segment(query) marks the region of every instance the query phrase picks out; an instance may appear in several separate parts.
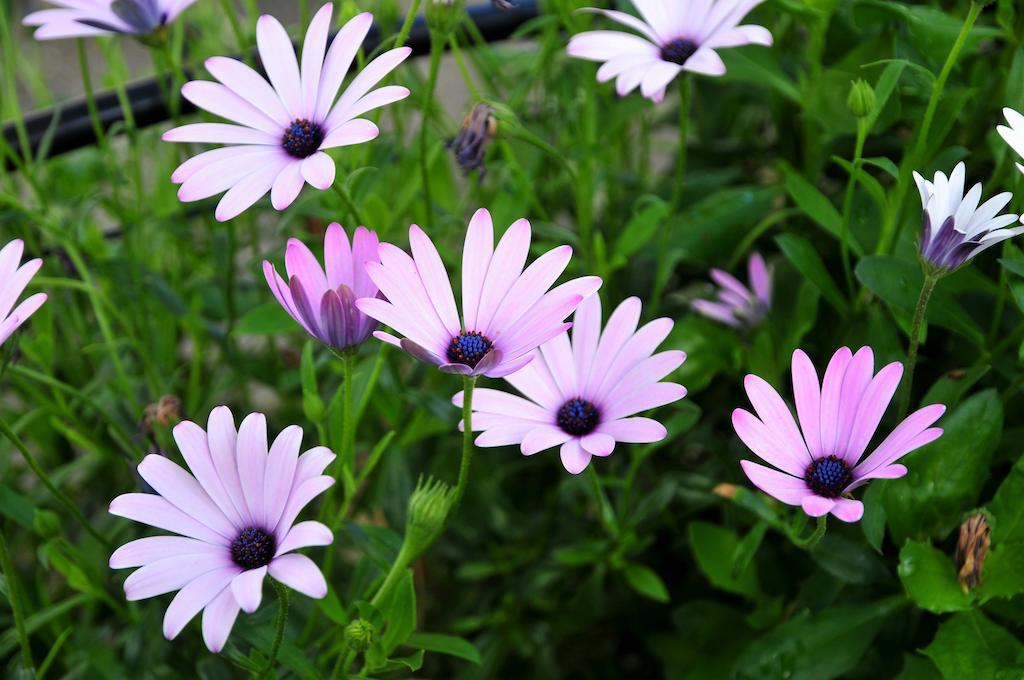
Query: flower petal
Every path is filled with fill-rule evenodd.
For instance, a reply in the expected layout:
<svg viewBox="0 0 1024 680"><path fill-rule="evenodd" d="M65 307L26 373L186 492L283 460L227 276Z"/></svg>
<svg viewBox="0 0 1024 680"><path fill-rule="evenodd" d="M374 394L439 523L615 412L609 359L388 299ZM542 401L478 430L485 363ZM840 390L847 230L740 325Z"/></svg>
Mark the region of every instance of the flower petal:
<svg viewBox="0 0 1024 680"><path fill-rule="evenodd" d="M320 570L313 561L303 555L292 553L273 558L268 568L271 577L297 591L315 599L320 599L326 596L328 588L325 580Z"/></svg>

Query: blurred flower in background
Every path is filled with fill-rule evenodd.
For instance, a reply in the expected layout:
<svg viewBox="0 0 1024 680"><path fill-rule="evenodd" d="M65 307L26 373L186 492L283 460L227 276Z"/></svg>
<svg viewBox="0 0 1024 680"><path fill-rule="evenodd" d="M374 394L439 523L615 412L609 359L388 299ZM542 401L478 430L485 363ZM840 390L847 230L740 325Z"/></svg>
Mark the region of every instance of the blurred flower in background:
<svg viewBox="0 0 1024 680"><path fill-rule="evenodd" d="M633 0L642 20L620 11L591 8L586 10L601 14L640 33L643 37L618 31L587 31L571 37L566 52L571 56L603 63L597 74L598 81L603 83L616 78L617 93L624 96L639 86L643 96L657 102L663 101L667 85L684 70L711 76L723 76L727 69L715 49L752 44L771 46L773 37L765 27L754 25L739 25L740 20L763 0L694 0L690 2L665 2L661 0Z"/></svg>
<svg viewBox="0 0 1024 680"><path fill-rule="evenodd" d="M778 470L744 460L740 464L753 485L787 505L800 505L809 516L818 517L830 513L847 522L856 522L863 516L863 504L848 494L871 479L890 479L904 476L908 469L895 461L941 436L943 429L930 427L947 409L940 403L923 407L903 420L871 454L861 460L902 378L903 366L898 362L891 363L874 375L874 356L871 347L862 347L855 355L845 346L833 355L820 386L814 366L802 349L793 352L792 381L799 426L777 391L759 376L747 375L743 386L758 416L737 407L731 417L736 433L749 449Z"/></svg>
<svg viewBox="0 0 1024 680"><path fill-rule="evenodd" d="M268 574L277 581L312 598L324 598L328 588L320 569L309 557L291 552L302 548L332 544L333 536L327 526L315 521L294 522L303 508L335 482L321 473L335 457L326 447L315 447L299 455L303 430L297 426L286 427L268 448L266 418L261 414L249 414L236 432L232 413L224 405L211 411L207 430L188 420L174 427L174 438L192 474L161 455L147 455L138 466L138 473L157 493L130 493L119 496L110 503L110 513L180 535L154 536L131 541L117 549L110 558L111 569L138 568L123 583L127 599L133 601L178 591L165 612L163 632L171 640L202 610L202 631L207 648L216 653L224 647L239 611L254 613L261 603L263 580Z"/></svg>
<svg viewBox="0 0 1024 680"><path fill-rule="evenodd" d="M484 103L477 103L465 118L459 133L449 144L454 154L457 163L466 175L473 170L479 170L479 181L483 182L486 172L486 167L484 163L486 152L497 131L497 121L492 107Z"/></svg>
<svg viewBox="0 0 1024 680"><path fill-rule="evenodd" d="M948 177L943 172L936 172L933 181L928 181L915 171L914 177L920 193L923 211L923 227L920 243L921 257L936 270L949 272L956 269L986 249L1024 232L1024 227L1005 228L1019 220L1016 214L998 214L1012 200L1011 192L1000 193L979 206L982 195L982 184L977 182L965 196L965 164L961 161Z"/></svg>
<svg viewBox="0 0 1024 680"><path fill-rule="evenodd" d="M376 297L378 288L367 274L365 265L369 262L381 262L378 253L379 241L376 233L361 226L355 230L351 245L344 229L337 222L328 226L324 244L325 268L321 266L307 246L297 239L289 239L285 254L286 280L278 274L273 264L263 261L263 270L267 282L279 303L311 336L338 350L356 346L365 341L376 326L376 321L360 312L355 306L355 299L363 297Z"/></svg>
<svg viewBox="0 0 1024 680"><path fill-rule="evenodd" d="M715 300L697 300L692 303L693 310L707 317L733 327L754 328L762 322L770 309L772 296L772 276L760 254L754 253L748 261L749 289L729 273L719 269L712 269L710 275L713 281L719 286Z"/></svg>
<svg viewBox="0 0 1024 680"><path fill-rule="evenodd" d="M531 242L531 226L524 218L513 223L494 248L492 219L488 211L480 208L469 223L462 260L462 319L461 323L448 274L430 238L416 224L410 227L411 256L387 242L380 245L380 264L370 263L367 271L387 300L361 298L355 303L360 310L406 337L401 339L380 330L374 334L379 339L402 348L417 359L439 366L443 372L471 376L504 377L531 362L534 349L571 326L564 322L582 300L599 289L602 280L593 276L574 279L549 290L568 265L573 249L564 245L548 251L524 270Z"/></svg>
<svg viewBox="0 0 1024 680"><path fill-rule="evenodd" d="M24 245L23 240L17 239L6 244L0 251L0 344L7 340L48 298L47 293L37 293L24 300L12 311L14 305L42 264L42 259L34 259L20 266Z"/></svg>
<svg viewBox="0 0 1024 680"><path fill-rule="evenodd" d="M1024 115L1011 108L1007 107L1002 110L1009 126L1001 125L997 126L997 131L1005 141L1019 157L1024 157ZM1024 165L1017 161L1016 166L1020 172L1024 173Z"/></svg>
<svg viewBox="0 0 1024 680"><path fill-rule="evenodd" d="M576 475L586 469L592 456L609 456L617 443L647 443L661 440L668 434L662 423L635 414L677 401L687 394L683 385L660 381L679 367L686 358L685 352L674 350L653 354L674 326L672 320L660 317L637 329L641 313L641 301L634 297L626 299L611 315L602 332L600 297L592 294L576 310L571 341L568 333L563 333L541 346L533 362L505 378L524 398L493 389L477 388L474 397L473 430L484 430L475 443L483 447L518 444L525 456L559 445L561 461L567 471ZM454 395L455 406L463 406L463 392Z"/></svg>
<svg viewBox="0 0 1024 680"><path fill-rule="evenodd" d="M37 40L42 40L123 34L139 37L148 36L170 23L197 0L46 0L60 8L41 10L27 15L22 22L27 26L39 26L34 35Z"/></svg>
<svg viewBox="0 0 1024 680"><path fill-rule="evenodd" d="M181 185L177 196L184 202L201 200L226 191L216 209L216 218L222 222L238 215L270 191L273 208L283 210L294 201L305 182L323 191L334 183L336 168L326 149L367 142L380 134L375 123L357 116L409 96L407 87L387 86L369 91L409 56L411 49L403 47L387 51L372 61L356 76L335 104L336 95L348 70L372 24L372 14L358 14L340 29L325 54L333 7L327 3L312 18L305 38L300 67L287 32L277 19L264 14L257 23L257 41L261 60L270 82L238 60L218 56L205 61L208 71L221 82L193 81L183 85L182 95L200 108L237 123L195 123L166 131L164 141L229 144L188 159L172 174L172 181Z"/></svg>

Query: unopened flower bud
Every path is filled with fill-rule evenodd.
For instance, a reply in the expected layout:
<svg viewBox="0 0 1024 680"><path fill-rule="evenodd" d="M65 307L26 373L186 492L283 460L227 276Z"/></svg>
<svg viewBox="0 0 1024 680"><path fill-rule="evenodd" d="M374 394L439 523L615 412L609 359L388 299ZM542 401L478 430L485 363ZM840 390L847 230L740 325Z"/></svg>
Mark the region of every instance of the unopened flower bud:
<svg viewBox="0 0 1024 680"><path fill-rule="evenodd" d="M409 500L406 527L406 540L412 555L417 555L430 545L443 529L449 512L455 499L454 489L445 483L431 477L424 480L421 476Z"/></svg>
<svg viewBox="0 0 1024 680"><path fill-rule="evenodd" d="M731 499L735 497L738 488L736 485L728 483L721 483L712 488L712 493L726 499Z"/></svg>
<svg viewBox="0 0 1024 680"><path fill-rule="evenodd" d="M966 518L961 525L958 542L955 555L958 573L958 579L964 592L967 593L981 583L983 567L990 545L990 527L985 514L977 513Z"/></svg>
<svg viewBox="0 0 1024 680"><path fill-rule="evenodd" d="M876 102L875 94L872 86L862 79L858 79L852 83L847 102L848 108L852 115L858 118L865 118L871 114L874 110Z"/></svg>
<svg viewBox="0 0 1024 680"><path fill-rule="evenodd" d="M424 13L428 27L432 35L431 40L446 40L465 15L466 0L428 0Z"/></svg>
<svg viewBox="0 0 1024 680"><path fill-rule="evenodd" d="M147 436L152 434L154 425L158 424L166 428L170 428L178 424L182 418L182 401L174 395L163 395L156 404L150 404L145 407L142 424L143 430Z"/></svg>
<svg viewBox="0 0 1024 680"><path fill-rule="evenodd" d="M357 652L362 652L369 648L376 633L376 629L371 622L361 618L353 620L347 624L344 630L344 636L346 644L353 650Z"/></svg>
<svg viewBox="0 0 1024 680"><path fill-rule="evenodd" d="M484 103L478 103L465 118L460 131L456 138L450 142L449 146L453 151L456 161L466 175L473 170L479 170L479 180L481 184L486 174L486 168L484 162L487 148L495 136L497 129L497 121L492 107Z"/></svg>

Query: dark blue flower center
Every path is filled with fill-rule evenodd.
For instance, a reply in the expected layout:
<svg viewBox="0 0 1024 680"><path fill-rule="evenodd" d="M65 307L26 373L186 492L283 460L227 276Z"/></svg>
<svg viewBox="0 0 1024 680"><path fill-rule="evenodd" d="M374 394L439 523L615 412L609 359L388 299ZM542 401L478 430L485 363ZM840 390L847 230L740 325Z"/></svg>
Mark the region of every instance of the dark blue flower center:
<svg viewBox="0 0 1024 680"><path fill-rule="evenodd" d="M813 461L808 467L805 474L805 482L814 493L825 498L838 498L852 481L852 474L850 466L842 459L834 455L821 457Z"/></svg>
<svg viewBox="0 0 1024 680"><path fill-rule="evenodd" d="M493 347L492 341L477 331L466 331L457 336L453 337L447 351L447 357L451 363L464 364L474 368L479 362Z"/></svg>
<svg viewBox="0 0 1024 680"><path fill-rule="evenodd" d="M593 403L581 398L573 398L563 404L557 415L557 424L566 433L575 436L583 436L591 433L598 425L600 418L600 413Z"/></svg>
<svg viewBox="0 0 1024 680"><path fill-rule="evenodd" d="M321 126L306 119L295 119L286 129L282 139L282 145L288 154L296 158L307 158L318 151L325 136Z"/></svg>
<svg viewBox="0 0 1024 680"><path fill-rule="evenodd" d="M234 562L244 569L256 569L269 564L273 557L276 549L276 543L273 535L258 527L249 527L242 530L239 535L231 544L231 554Z"/></svg>
<svg viewBox="0 0 1024 680"><path fill-rule="evenodd" d="M664 61L682 65L697 51L698 45L694 42L688 39L679 38L671 41L661 47L661 59Z"/></svg>

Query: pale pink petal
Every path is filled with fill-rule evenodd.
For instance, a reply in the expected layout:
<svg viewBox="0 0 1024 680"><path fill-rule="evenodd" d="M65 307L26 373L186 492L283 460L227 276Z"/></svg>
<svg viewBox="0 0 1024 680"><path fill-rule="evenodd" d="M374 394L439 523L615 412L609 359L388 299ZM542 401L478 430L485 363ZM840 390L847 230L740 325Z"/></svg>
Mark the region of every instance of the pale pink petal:
<svg viewBox="0 0 1024 680"><path fill-rule="evenodd" d="M932 441L942 434L942 429L929 427L945 412L945 406L937 404L925 407L911 414L866 458L853 470L854 478L866 477L875 470L889 465L908 453Z"/></svg>
<svg viewBox="0 0 1024 680"><path fill-rule="evenodd" d="M407 47L400 47L388 51L377 57L364 68L351 82L342 94L337 103L326 118L326 127L330 130L351 117L350 112L358 101L410 55L412 50Z"/></svg>
<svg viewBox="0 0 1024 680"><path fill-rule="evenodd" d="M748 264L748 273L751 286L757 298L766 305L771 304L772 292L772 288L771 275L762 256L758 253L754 253L750 258Z"/></svg>
<svg viewBox="0 0 1024 680"><path fill-rule="evenodd" d="M327 476L316 476L301 482L292 492L279 521L274 529L275 539L279 544L283 541L299 513L314 499L334 484L334 478Z"/></svg>
<svg viewBox="0 0 1024 680"><path fill-rule="evenodd" d="M240 609L230 587L226 587L204 608L202 623L202 629L204 641L210 651L217 654L223 649Z"/></svg>
<svg viewBox="0 0 1024 680"><path fill-rule="evenodd" d="M502 378L507 376L520 370L533 361L538 355L534 351L525 355L506 361L497 362L494 366L487 368L483 373L486 377L493 378ZM480 364L478 364L478 369L480 369ZM482 359L480 363L484 363Z"/></svg>
<svg viewBox="0 0 1024 680"><path fill-rule="evenodd" d="M127 577L124 584L126 599L130 601L140 600L178 590L197 577L213 570L229 567L234 564L226 550L220 554L200 555L193 554L171 556L142 566Z"/></svg>
<svg viewBox="0 0 1024 680"><path fill-rule="evenodd" d="M660 53L658 47L651 42L641 37L617 31L598 30L585 32L575 35L569 40L566 53L573 57L597 61L604 61L627 54L646 55L653 57L658 57Z"/></svg>
<svg viewBox="0 0 1024 680"><path fill-rule="evenodd" d="M128 493L117 497L111 502L109 510L111 514L206 542L218 545L228 545L229 541L225 537L181 511L165 499L155 494L141 493Z"/></svg>
<svg viewBox="0 0 1024 680"><path fill-rule="evenodd" d="M257 22L257 41L261 62L274 89L280 98L282 104L292 120L301 118L303 114L300 74L298 64L292 44L284 28L277 19L269 15L261 15Z"/></svg>
<svg viewBox="0 0 1024 680"><path fill-rule="evenodd" d="M839 419L837 437L837 447L830 452L843 458L851 465L856 461L848 454L849 442L856 415L863 395L870 384L874 373L874 359L873 352L870 347L862 347L854 355L844 375L840 395Z"/></svg>
<svg viewBox="0 0 1024 680"><path fill-rule="evenodd" d="M272 527L277 525L290 494L303 434L302 428L293 425L288 427L279 434L271 446L266 464L264 483L264 526Z"/></svg>
<svg viewBox="0 0 1024 680"><path fill-rule="evenodd" d="M864 507L862 501L842 498L839 498L835 500L835 506L831 509L831 513L840 520L850 523L859 521L863 517Z"/></svg>
<svg viewBox="0 0 1024 680"><path fill-rule="evenodd" d="M234 218L252 205L266 194L271 188L277 176L289 163L293 163L296 159L291 159L285 154L257 169L233 186L221 199L216 209L215 214L216 219L222 222Z"/></svg>
<svg viewBox="0 0 1024 680"><path fill-rule="evenodd" d="M267 566L248 570L235 576L230 585L234 597L240 608L247 613L254 613L258 608L262 598L262 587L264 578L268 571Z"/></svg>
<svg viewBox="0 0 1024 680"><path fill-rule="evenodd" d="M736 314L734 308L718 303L705 300L696 300L691 303L692 308L701 315L732 327L739 327L741 324Z"/></svg>
<svg viewBox="0 0 1024 680"><path fill-rule="evenodd" d="M877 374L863 393L853 422L844 460L851 466L855 465L866 449L900 383L903 373L903 365L896 362L886 366Z"/></svg>
<svg viewBox="0 0 1024 680"><path fill-rule="evenodd" d="M572 347L574 365L581 392L588 393L591 367L596 352L601 330L602 313L600 296L595 294L583 300L577 308L573 316Z"/></svg>
<svg viewBox="0 0 1024 680"><path fill-rule="evenodd" d="M771 385L758 376L748 374L744 381L744 387L757 415L781 446L791 451L790 460L803 461L805 465L810 463L811 458L803 438L787 405Z"/></svg>
<svg viewBox="0 0 1024 680"><path fill-rule="evenodd" d="M477 327L477 314L485 280L493 253L493 227L490 213L485 209L480 208L475 212L469 224L464 244L462 263L462 301L465 329L473 329Z"/></svg>
<svg viewBox="0 0 1024 680"><path fill-rule="evenodd" d="M590 462L591 454L583 449L578 439L573 438L567 441L560 447L560 458L565 470L574 475L579 474L584 471Z"/></svg>
<svg viewBox="0 0 1024 680"><path fill-rule="evenodd" d="M331 450L323 446L317 446L305 452L299 457L293 483L293 494L301 484L310 479L320 476L329 464L335 460L336 456Z"/></svg>
<svg viewBox="0 0 1024 680"><path fill-rule="evenodd" d="M416 225L412 225L409 232L410 248L425 291L441 322L450 335L457 336L461 330L452 287L445 267L435 247L427 235Z"/></svg>
<svg viewBox="0 0 1024 680"><path fill-rule="evenodd" d="M327 584L321 572L314 562L304 555L292 553L273 558L268 568L271 577L289 587L314 599L321 599L327 595Z"/></svg>
<svg viewBox="0 0 1024 680"><path fill-rule="evenodd" d="M304 179L302 173L302 163L289 163L282 170L275 179L271 189L271 203L276 210L282 211L292 204L299 194L304 184Z"/></svg>
<svg viewBox="0 0 1024 680"><path fill-rule="evenodd" d="M491 447L515 445L520 445L528 433L539 426L538 422L525 420L513 420L506 417L494 417L494 422L490 423L492 426L488 428L475 440L475 444L480 447Z"/></svg>
<svg viewBox="0 0 1024 680"><path fill-rule="evenodd" d="M324 247L325 263L325 270L327 285L330 289L336 289L343 284L353 288L355 275L354 270L353 251L344 228L336 222L329 224L325 237ZM357 265L362 270L365 260L358 260ZM366 297L358 291L354 291L358 297ZM376 249L374 249L374 258L376 255Z"/></svg>
<svg viewBox="0 0 1024 680"><path fill-rule="evenodd" d="M195 123L182 126L169 130L162 135L162 140L170 142L183 142L229 144L250 144L276 146L280 145L280 136L272 135L264 131L238 125L219 123Z"/></svg>
<svg viewBox="0 0 1024 680"><path fill-rule="evenodd" d="M533 401L551 412L557 411L567 399L561 392L543 358L542 354L538 352L533 361L521 369L505 377L505 380L517 390Z"/></svg>
<svg viewBox="0 0 1024 680"><path fill-rule="evenodd" d="M705 47L714 49L734 47L752 44L767 46L771 46L774 41L769 30L761 26L753 25L742 25L726 30L717 33L704 43Z"/></svg>
<svg viewBox="0 0 1024 680"><path fill-rule="evenodd" d="M304 39L301 60L301 99L302 105L301 116L308 119L315 117L321 73L324 63L327 40L331 24L332 4L328 2L315 14L309 25Z"/></svg>
<svg viewBox="0 0 1024 680"><path fill-rule="evenodd" d="M183 97L198 107L223 118L250 128L254 128L275 136L281 135L283 131L280 124L224 85L215 82L203 81L191 81L182 86L181 93Z"/></svg>
<svg viewBox="0 0 1024 680"><path fill-rule="evenodd" d="M562 444L572 438L571 435L556 427L549 426L547 427L536 427L528 432L522 440L520 449L523 454L528 456Z"/></svg>
<svg viewBox="0 0 1024 680"><path fill-rule="evenodd" d="M601 335L593 361L588 388L601 384L616 355L635 332L639 321L642 306L638 297L630 297L625 300L613 311L608 320Z"/></svg>
<svg viewBox="0 0 1024 680"><path fill-rule="evenodd" d="M369 12L363 12L350 19L336 34L327 52L321 72L315 112L314 116L316 120L325 120L333 104L342 82L349 69L356 54L372 25L373 17Z"/></svg>
<svg viewBox="0 0 1024 680"><path fill-rule="evenodd" d="M602 457L610 455L615 447L616 439L608 433L599 431L595 431L580 438L580 446L587 452L593 455Z"/></svg>
<svg viewBox="0 0 1024 680"><path fill-rule="evenodd" d="M379 134L379 127L367 119L355 118L339 125L327 134L320 146L321 150L363 143L375 139Z"/></svg>
<svg viewBox="0 0 1024 680"><path fill-rule="evenodd" d="M740 464L750 481L760 490L778 500L789 505L800 505L804 498L812 494L802 478L795 477L743 459Z"/></svg>
<svg viewBox="0 0 1024 680"><path fill-rule="evenodd" d="M354 118L370 111L406 98L410 95L410 91L407 87L391 85L382 87L367 94L361 98L349 107L346 112L348 117Z"/></svg>
<svg viewBox="0 0 1024 680"><path fill-rule="evenodd" d="M251 67L236 59L225 57L213 57L206 60L205 65L208 71L228 88L268 116L279 125L279 136L283 134L284 130L294 118L283 106L277 94L267 81Z"/></svg>
<svg viewBox="0 0 1024 680"><path fill-rule="evenodd" d="M331 187L335 181L336 173L336 169L333 159L322 151L319 151L301 161L301 171L303 176L308 183L318 189L325 190Z"/></svg>
<svg viewBox="0 0 1024 680"><path fill-rule="evenodd" d="M327 526L317 521L305 521L298 523L291 527L284 539L277 548L275 557L301 548L330 545L333 541L333 534Z"/></svg>
<svg viewBox="0 0 1024 680"><path fill-rule="evenodd" d="M251 413L243 420L239 427L236 456L240 482L250 515L256 523L262 524L265 517L264 506L264 479L268 454L267 425L265 416L260 413Z"/></svg>
<svg viewBox="0 0 1024 680"><path fill-rule="evenodd" d="M183 469L162 455L152 454L146 456L138 466L139 474L157 493L184 513L213 530L228 540L233 540L237 533L236 528L206 493L196 479Z"/></svg>
<svg viewBox="0 0 1024 680"><path fill-rule="evenodd" d="M823 451L820 432L820 417L821 395L817 373L811 361L802 350L798 349L793 352L792 363L792 378L793 392L798 416L803 435L812 458L817 458L827 455L833 455Z"/></svg>
<svg viewBox="0 0 1024 680"><path fill-rule="evenodd" d="M834 354L826 369L822 383L819 422L819 432L821 440L821 450L824 455L832 455L838 450L839 442L839 424L841 404L841 390L844 376L853 354L848 348L842 347Z"/></svg>
<svg viewBox="0 0 1024 680"><path fill-rule="evenodd" d="M582 11L598 13L607 17L621 24L633 29L647 37L653 43L657 43L661 41L661 37L655 32L653 28L641 20L624 12L613 10L607 10L595 8L584 8Z"/></svg>
<svg viewBox="0 0 1024 680"><path fill-rule="evenodd" d="M641 82L641 91L642 95L649 98L654 96L658 92L663 91L666 87L684 68L677 64L669 62L660 61L648 67Z"/></svg>
<svg viewBox="0 0 1024 680"><path fill-rule="evenodd" d="M528 255L531 239L531 227L527 220L521 219L514 222L504 234L495 249L484 281L474 327L464 329L484 331L489 328L499 305L522 272Z"/></svg>
<svg viewBox="0 0 1024 680"><path fill-rule="evenodd" d="M645 376L639 370L651 356L654 351L667 337L674 325L669 318L658 318L640 328L634 335L625 342L604 372L604 376L599 384L591 383L587 392L595 395L610 394L626 375L637 381L650 377L651 382L661 379L665 374L654 376ZM680 352L672 356L678 358L677 368L685 359L685 354Z"/></svg>
<svg viewBox="0 0 1024 680"><path fill-rule="evenodd" d="M272 164L276 165L282 158L282 150L277 147L242 147L254 150L247 153L224 157L208 164L193 173L181 184L177 196L182 202L190 202L205 199L228 190L253 174L255 168Z"/></svg>
<svg viewBox="0 0 1024 680"><path fill-rule="evenodd" d="M208 444L207 434L195 422L183 421L173 428L173 436L184 459L195 477L206 493L235 528L243 525L242 516L235 507L217 472Z"/></svg>
<svg viewBox="0 0 1024 680"><path fill-rule="evenodd" d="M152 536L131 541L118 548L111 556L109 560L109 566L113 569L119 569L137 567L169 557L181 555L224 555L226 548L223 544L213 544L191 538L180 536Z"/></svg>
<svg viewBox="0 0 1024 680"><path fill-rule="evenodd" d="M546 253L531 264L513 284L496 310L488 328L483 331L486 336L494 338L499 336L503 330L511 327L531 313L534 306L555 282L567 266L573 250L568 246L561 246Z"/></svg>
<svg viewBox="0 0 1024 680"><path fill-rule="evenodd" d="M553 421L550 413L532 402L517 396L501 391L489 388L477 388L473 394L473 412L483 412L510 416L547 423ZM460 409L463 405L464 393L458 392L452 399L454 405Z"/></svg>
<svg viewBox="0 0 1024 680"><path fill-rule="evenodd" d="M801 501L801 505L805 512L812 517L819 517L824 515L831 511L835 506L836 502L834 500L825 498L812 494L804 497Z"/></svg>
<svg viewBox="0 0 1024 680"><path fill-rule="evenodd" d="M711 76L720 76L726 74L726 68L724 63L719 55L711 49L705 47L697 50L686 62L683 67L685 70Z"/></svg>
<svg viewBox="0 0 1024 680"><path fill-rule="evenodd" d="M225 406L218 406L211 411L208 420L207 429L208 445L215 469L237 513L247 525L254 521L248 510L237 469L236 454L237 433L231 411Z"/></svg>
<svg viewBox="0 0 1024 680"><path fill-rule="evenodd" d="M208 572L196 578L183 587L175 596L166 610L163 621L163 634L169 640L173 640L197 614L230 585L232 579L241 571L240 567L233 565Z"/></svg>
<svg viewBox="0 0 1024 680"><path fill-rule="evenodd" d="M686 387L675 383L659 382L644 387L634 392L626 394L601 407L603 416L609 419L618 419L669 404L684 398L687 393Z"/></svg>
<svg viewBox="0 0 1024 680"><path fill-rule="evenodd" d="M752 414L742 409L734 409L732 417L732 423L737 434L746 446L761 459L778 468L795 476L803 477L810 462L809 457L803 452L793 450L761 421Z"/></svg>
<svg viewBox="0 0 1024 680"><path fill-rule="evenodd" d="M616 441L624 443L650 443L663 440L667 435L667 430L662 424L652 419L643 417L628 417L600 423L595 431L612 436Z"/></svg>
<svg viewBox="0 0 1024 680"><path fill-rule="evenodd" d="M580 395L580 391L577 381L568 333L561 333L541 346L540 351L561 393L565 395L565 399L570 399Z"/></svg>

